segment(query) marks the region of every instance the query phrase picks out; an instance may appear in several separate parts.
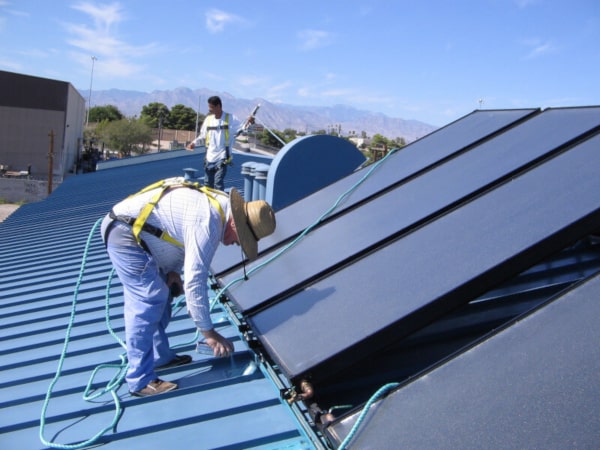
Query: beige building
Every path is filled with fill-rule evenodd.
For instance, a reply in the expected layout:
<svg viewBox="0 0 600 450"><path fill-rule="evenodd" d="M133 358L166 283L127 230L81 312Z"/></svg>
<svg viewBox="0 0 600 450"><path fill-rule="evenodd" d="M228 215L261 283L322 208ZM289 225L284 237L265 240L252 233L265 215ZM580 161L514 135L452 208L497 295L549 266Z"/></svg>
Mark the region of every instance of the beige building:
<svg viewBox="0 0 600 450"><path fill-rule="evenodd" d="M0 172L3 178L22 178L47 180L50 173L57 182L61 182L65 175L74 171L82 142L85 113L85 100L81 95L70 83L66 82L2 71L0 71Z"/></svg>

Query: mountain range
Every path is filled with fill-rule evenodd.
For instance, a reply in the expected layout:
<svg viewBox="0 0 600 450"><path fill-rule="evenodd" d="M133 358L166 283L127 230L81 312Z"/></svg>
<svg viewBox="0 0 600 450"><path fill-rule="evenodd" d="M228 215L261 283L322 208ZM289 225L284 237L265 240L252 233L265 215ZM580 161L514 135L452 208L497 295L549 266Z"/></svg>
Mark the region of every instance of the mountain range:
<svg viewBox="0 0 600 450"><path fill-rule="evenodd" d="M257 122L269 128L282 131L288 128L307 133L318 130L341 129L343 137L354 133L360 137L364 131L369 138L378 133L390 139L401 137L408 143L434 131L437 127L419 121L388 117L384 114L361 110L345 105L335 105L330 107L300 106L270 102L261 98L247 99L236 98L228 93L212 91L206 88L193 90L182 86L173 90L157 90L149 93L145 92L113 89L92 91L90 100L92 106L101 106L112 105L118 108L121 113L128 117L139 116L143 106L155 102L164 103L169 109L178 104L182 104L202 113L207 114L207 99L213 95L218 95L222 100L224 110L234 114L242 120L249 115L259 103L260 108L256 116ZM79 90L84 99L89 97L89 90Z"/></svg>

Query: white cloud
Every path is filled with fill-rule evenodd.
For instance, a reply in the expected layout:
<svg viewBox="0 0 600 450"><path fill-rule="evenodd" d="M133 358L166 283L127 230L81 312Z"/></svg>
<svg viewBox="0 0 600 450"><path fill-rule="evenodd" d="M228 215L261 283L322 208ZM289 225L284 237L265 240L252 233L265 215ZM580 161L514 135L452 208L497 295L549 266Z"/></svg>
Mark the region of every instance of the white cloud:
<svg viewBox="0 0 600 450"><path fill-rule="evenodd" d="M525 57L525 59L531 59L546 55L555 52L558 48L548 41L543 41L540 39L536 38L534 39L530 39L523 42L524 45L529 48L529 52Z"/></svg>
<svg viewBox="0 0 600 450"><path fill-rule="evenodd" d="M119 3L97 5L89 2L81 2L74 5L73 8L87 15L92 22L91 26L87 23L67 23L63 25L69 36L67 43L79 50L72 53L73 58L88 70L91 65L90 57L94 56L98 59L95 67L99 75L114 77L129 77L135 74L139 74L145 70L144 66L135 62L136 58L144 56L155 51L159 46L153 42L142 46L132 45L121 40L118 35L117 25L124 21L126 16Z"/></svg>
<svg viewBox="0 0 600 450"><path fill-rule="evenodd" d="M0 8L2 8L1 13L10 15L15 16L28 17L29 14L23 11L11 9L5 7L11 6L11 2L0 0ZM8 20L6 16L0 16L0 32L3 32Z"/></svg>
<svg viewBox="0 0 600 450"><path fill-rule="evenodd" d="M269 88L269 93L273 94L282 92L292 87L293 86L292 82L288 81L283 82Z"/></svg>
<svg viewBox="0 0 600 450"><path fill-rule="evenodd" d="M49 48L44 48L43 50L39 49L28 49L23 51L17 52L21 55L34 58L49 58L54 56L59 52L55 49Z"/></svg>
<svg viewBox="0 0 600 450"><path fill-rule="evenodd" d="M328 97L338 97L342 98L345 97L353 97L357 94L351 89L347 89L340 88L336 89L331 89L320 92L320 95Z"/></svg>
<svg viewBox="0 0 600 450"><path fill-rule="evenodd" d="M114 24L117 24L123 20L122 6L118 3L108 4L98 6L92 3L85 2L81 2L72 6L72 8L80 11L90 16L93 20L97 31L109 31Z"/></svg>
<svg viewBox="0 0 600 450"><path fill-rule="evenodd" d="M243 86L247 87L248 86L254 86L262 84L265 82L265 78L253 75L246 75L238 78L238 83Z"/></svg>
<svg viewBox="0 0 600 450"><path fill-rule="evenodd" d="M219 33L224 31L226 26L230 24L237 23L241 23L245 21L239 16L234 15L221 10L216 9L212 9L206 12L206 26L209 32L214 33Z"/></svg>
<svg viewBox="0 0 600 450"><path fill-rule="evenodd" d="M4 11L8 14L12 15L13 16L24 17L28 17L31 15L27 12L22 10L18 10L10 8L5 8ZM0 7L6 7L11 5L11 3L9 2L4 2L0 0Z"/></svg>
<svg viewBox="0 0 600 450"><path fill-rule="evenodd" d="M306 87L302 87L304 88L300 88L297 90L297 94L299 97L306 98L311 97L311 92L310 88Z"/></svg>
<svg viewBox="0 0 600 450"><path fill-rule="evenodd" d="M297 35L300 41L300 49L304 51L312 50L330 45L332 42L333 34L326 31L318 30L308 29L300 31Z"/></svg>
<svg viewBox="0 0 600 450"><path fill-rule="evenodd" d="M203 71L199 73L199 78L204 78L215 81L221 82L225 79L224 78L221 74L213 72L205 71Z"/></svg>
<svg viewBox="0 0 600 450"><path fill-rule="evenodd" d="M289 81L285 81L278 84L267 88L265 98L274 103L283 103L288 96L287 91L293 87L293 83Z"/></svg>
<svg viewBox="0 0 600 450"><path fill-rule="evenodd" d="M22 70L23 66L19 63L15 61L7 60L0 59L0 67L8 70L17 72Z"/></svg>
<svg viewBox="0 0 600 450"><path fill-rule="evenodd" d="M553 51L553 47L548 43L544 43L544 44L539 45L532 49L528 56L529 58L533 58L549 53Z"/></svg>

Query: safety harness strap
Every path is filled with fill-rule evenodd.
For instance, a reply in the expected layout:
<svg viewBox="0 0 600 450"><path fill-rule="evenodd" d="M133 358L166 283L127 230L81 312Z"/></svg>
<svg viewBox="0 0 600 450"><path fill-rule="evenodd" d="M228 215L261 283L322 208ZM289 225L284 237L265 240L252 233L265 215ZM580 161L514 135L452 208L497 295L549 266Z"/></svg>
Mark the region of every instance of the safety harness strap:
<svg viewBox="0 0 600 450"><path fill-rule="evenodd" d="M225 224L225 214L216 196L220 194L224 196L223 192L205 186L201 186L196 182L194 183L183 180L178 180L174 182L167 180L162 180L153 184L130 196L133 197L152 190L158 189L158 191L142 209L137 218L133 218L126 216L117 216L111 210L111 218L127 223L132 226L132 232L137 242L141 244L140 232L145 231L174 245L182 247L184 245L172 237L166 231L146 223L148 218L160 199L167 190L172 188L185 187L195 189L205 194L210 203L220 214L222 224Z"/></svg>
<svg viewBox="0 0 600 450"><path fill-rule="evenodd" d="M221 218L221 221L224 226L225 222L225 218L226 220L225 214L219 202L216 197L216 195L226 195L224 192L216 189L205 186L200 186L196 188L205 194L212 205L219 213Z"/></svg>
<svg viewBox="0 0 600 450"><path fill-rule="evenodd" d="M154 236L170 242L175 245L180 246L182 245L179 242L173 239L165 232L163 230L148 223L142 224L142 230ZM109 214L110 218L114 220L122 222L127 224L133 226L137 218L126 216L116 214L111 210ZM143 242L139 238L138 242L143 246Z"/></svg>
<svg viewBox="0 0 600 450"><path fill-rule="evenodd" d="M139 236L146 222L152 211L165 191L170 187L164 185L151 199L141 210L132 227L133 234L139 244L141 238ZM161 234L161 238L167 241L179 246L183 246L182 244L175 240L165 233L167 237L163 238Z"/></svg>
<svg viewBox="0 0 600 450"><path fill-rule="evenodd" d="M225 113L225 124L216 126L206 126L207 134L206 132L205 143L207 149L209 145L209 135L208 131L212 131L223 130L225 131L225 138L226 156L226 160L228 163L230 159L229 138L229 113ZM216 119L212 113L204 120L210 120L211 122Z"/></svg>

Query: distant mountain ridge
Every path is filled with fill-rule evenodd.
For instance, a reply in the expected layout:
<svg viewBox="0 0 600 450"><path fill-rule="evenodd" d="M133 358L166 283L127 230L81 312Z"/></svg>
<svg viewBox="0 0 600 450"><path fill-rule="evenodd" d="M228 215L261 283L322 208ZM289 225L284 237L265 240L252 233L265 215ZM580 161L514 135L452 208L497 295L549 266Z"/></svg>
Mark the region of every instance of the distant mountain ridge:
<svg viewBox="0 0 600 450"><path fill-rule="evenodd" d="M92 91L91 102L92 106L114 105L125 115L129 117L139 115L143 106L153 102L160 102L171 108L177 104L182 104L206 114L207 110L206 103L209 96L218 95L222 98L224 110L233 113L241 119L246 118L259 102L261 106L257 116L257 121L272 129L282 130L289 128L302 132L309 132L341 126L342 135L348 135L351 131L360 136L363 131L370 137L378 133L390 139L402 137L409 143L434 131L437 127L415 120L408 120L389 117L383 114L360 110L344 105L335 105L330 107L300 106L285 104L276 104L260 98L248 99L236 98L227 93L203 89L193 90L182 86L173 90L158 90L151 92L129 91L116 89ZM90 90L80 90L81 95L87 98Z"/></svg>

